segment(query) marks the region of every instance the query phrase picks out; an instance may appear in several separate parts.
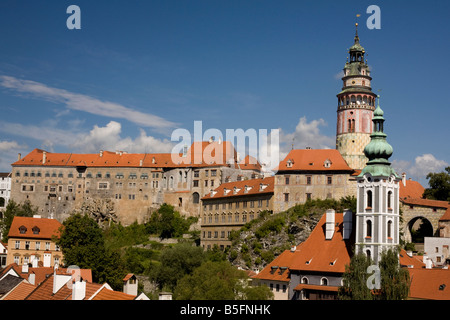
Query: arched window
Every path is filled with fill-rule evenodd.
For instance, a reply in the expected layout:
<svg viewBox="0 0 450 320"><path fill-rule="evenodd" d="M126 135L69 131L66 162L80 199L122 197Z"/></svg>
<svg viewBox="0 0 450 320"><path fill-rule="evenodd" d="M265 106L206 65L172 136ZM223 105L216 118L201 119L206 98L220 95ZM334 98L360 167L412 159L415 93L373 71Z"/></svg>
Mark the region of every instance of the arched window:
<svg viewBox="0 0 450 320"><path fill-rule="evenodd" d="M328 285L328 279L324 277L322 278L321 279L321 285L326 286Z"/></svg>
<svg viewBox="0 0 450 320"><path fill-rule="evenodd" d="M387 198L387 203L388 209L392 209L392 191L388 191Z"/></svg>
<svg viewBox="0 0 450 320"><path fill-rule="evenodd" d="M309 282L307 277L303 277L301 281L302 284L308 284Z"/></svg>
<svg viewBox="0 0 450 320"><path fill-rule="evenodd" d="M372 222L371 220L367 220L366 223L366 237L372 237Z"/></svg>
<svg viewBox="0 0 450 320"><path fill-rule="evenodd" d="M195 192L194 192L192 196L193 196L193 202L194 204L198 204L199 202L199 193Z"/></svg>
<svg viewBox="0 0 450 320"><path fill-rule="evenodd" d="M392 238L392 220L389 220L387 223L387 236L388 238Z"/></svg>
<svg viewBox="0 0 450 320"><path fill-rule="evenodd" d="M174 180L173 176L170 176L169 184L169 188L172 189L173 189L174 185L174 183L173 185Z"/></svg>
<svg viewBox="0 0 450 320"><path fill-rule="evenodd" d="M372 192L371 190L368 190L366 194L367 195L367 199L366 203L367 201L366 207L368 208L372 208L373 201L373 197Z"/></svg>
<svg viewBox="0 0 450 320"><path fill-rule="evenodd" d="M367 249L366 251L366 255L370 262L371 258L371 253L370 249Z"/></svg>

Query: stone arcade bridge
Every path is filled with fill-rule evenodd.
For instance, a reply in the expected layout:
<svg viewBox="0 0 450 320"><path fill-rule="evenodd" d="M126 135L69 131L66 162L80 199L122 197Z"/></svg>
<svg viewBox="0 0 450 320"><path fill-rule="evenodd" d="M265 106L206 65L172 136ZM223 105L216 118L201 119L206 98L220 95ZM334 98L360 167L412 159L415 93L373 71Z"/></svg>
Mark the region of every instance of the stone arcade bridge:
<svg viewBox="0 0 450 320"><path fill-rule="evenodd" d="M449 202L443 201L415 198L405 198L400 200L403 219L402 226L401 226L404 236L404 240L407 242L412 242L412 238L411 231L414 225L418 220L422 220L423 226L421 227L425 228L426 232L425 236L437 236L435 237L444 236L449 236L447 235L442 235L440 231L441 227L439 221L450 207Z"/></svg>

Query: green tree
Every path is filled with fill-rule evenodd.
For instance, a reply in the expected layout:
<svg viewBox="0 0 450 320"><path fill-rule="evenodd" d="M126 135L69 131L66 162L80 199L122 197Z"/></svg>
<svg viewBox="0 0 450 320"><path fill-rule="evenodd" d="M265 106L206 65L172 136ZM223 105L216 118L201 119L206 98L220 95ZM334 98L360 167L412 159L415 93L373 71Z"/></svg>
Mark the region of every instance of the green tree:
<svg viewBox="0 0 450 320"><path fill-rule="evenodd" d="M191 218L185 219L176 211L172 205L166 204L162 204L157 211L153 212L149 220L146 225L148 233L158 234L162 238L181 237L184 233L188 232L190 224L195 221Z"/></svg>
<svg viewBox="0 0 450 320"><path fill-rule="evenodd" d="M368 277L367 269L371 264L371 262L364 253L359 253L354 255L353 255L350 261L350 264L345 266L345 272L343 275L343 286L340 287L338 291L338 298L341 300L372 300L373 296L370 290L367 285L367 281Z"/></svg>
<svg viewBox="0 0 450 320"><path fill-rule="evenodd" d="M30 201L28 200L21 204L16 203L12 198L8 203L4 213L3 218L0 222L0 227L2 231L3 235L2 239L3 243L8 241L8 234L13 220L15 216L30 217L38 213L38 208L32 205Z"/></svg>
<svg viewBox="0 0 450 320"><path fill-rule="evenodd" d="M184 276L192 273L194 269L200 266L205 259L204 253L202 247L197 247L187 243L182 243L172 247L168 247L161 252L160 259L160 264L152 270L150 272L150 276L158 285L160 289L167 288L165 289L173 291L176 286L178 280Z"/></svg>
<svg viewBox="0 0 450 320"><path fill-rule="evenodd" d="M214 300L259 299L259 300L272 298L273 296L267 286L253 287L248 286L248 278L245 272L234 267L228 261L206 261L200 267L196 268L192 274L184 276L179 282L174 292L174 298L181 300Z"/></svg>
<svg viewBox="0 0 450 320"><path fill-rule="evenodd" d="M86 215L74 214L63 222L63 226L61 232L61 237L57 241L64 255L64 261L66 266L75 265L79 267L92 270L93 280L100 283L107 282L114 289L121 289L122 285L121 282L126 272L124 268L124 264L117 252L110 250L106 250L103 231L99 226L96 221Z"/></svg>
<svg viewBox="0 0 450 320"><path fill-rule="evenodd" d="M378 298L384 300L403 300L408 297L410 285L410 279L408 270L400 267L398 255L399 253L398 249L390 249L382 252L379 264L381 279L381 289Z"/></svg>
<svg viewBox="0 0 450 320"><path fill-rule="evenodd" d="M428 181L429 188L425 189L423 196L426 198L430 199L446 201L450 201L450 166L445 168L445 172L435 173L429 173L426 177Z"/></svg>

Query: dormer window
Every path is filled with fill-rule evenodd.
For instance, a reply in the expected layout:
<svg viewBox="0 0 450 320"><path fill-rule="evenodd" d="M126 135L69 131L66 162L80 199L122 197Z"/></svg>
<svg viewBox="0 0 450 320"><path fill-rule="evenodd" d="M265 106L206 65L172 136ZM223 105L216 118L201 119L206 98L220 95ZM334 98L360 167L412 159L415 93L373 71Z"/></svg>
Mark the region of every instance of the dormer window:
<svg viewBox="0 0 450 320"><path fill-rule="evenodd" d="M224 188L224 195L226 195L232 190L229 189Z"/></svg>
<svg viewBox="0 0 450 320"><path fill-rule="evenodd" d="M290 159L288 159L287 163L287 167L290 168L292 167L293 163L294 162Z"/></svg>
<svg viewBox="0 0 450 320"><path fill-rule="evenodd" d="M326 168L330 168L332 163L328 158L326 161L325 159L324 166Z"/></svg>
<svg viewBox="0 0 450 320"><path fill-rule="evenodd" d="M33 234L37 234L35 235L39 234L40 230L39 227L35 226L32 228Z"/></svg>
<svg viewBox="0 0 450 320"><path fill-rule="evenodd" d="M27 230L27 228L26 227L22 225L23 226L19 227L19 230L20 234L25 234Z"/></svg>

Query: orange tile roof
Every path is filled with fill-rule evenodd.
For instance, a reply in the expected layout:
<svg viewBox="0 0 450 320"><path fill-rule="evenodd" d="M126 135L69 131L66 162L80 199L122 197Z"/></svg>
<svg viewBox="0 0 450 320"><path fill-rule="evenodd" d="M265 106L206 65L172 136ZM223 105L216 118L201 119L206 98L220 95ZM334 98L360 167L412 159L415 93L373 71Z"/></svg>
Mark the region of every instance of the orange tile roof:
<svg viewBox="0 0 450 320"><path fill-rule="evenodd" d="M415 299L447 300L450 300L450 269L440 269L434 268L430 269L422 268L413 268L408 270L410 274L411 282L409 297Z"/></svg>
<svg viewBox="0 0 450 320"><path fill-rule="evenodd" d="M217 166L222 165L235 167L237 160L237 153L231 142L213 142L203 141L201 142L193 142L188 149L185 157L181 154L173 153L133 154L120 151L116 152L107 151L91 154L55 153L48 152L41 149L35 149L25 156L11 165L13 166L47 166L56 167L60 166L67 167L85 166L90 167L134 167L157 168L184 167L194 167ZM241 163L244 169L253 169L258 168L259 163L254 165L251 161L252 159L246 157ZM43 163L44 155L45 151L45 163Z"/></svg>
<svg viewBox="0 0 450 320"><path fill-rule="evenodd" d="M218 187L203 197L202 196L202 200L225 198L248 195L269 194L274 192L274 177L266 177L268 178L257 179L253 179L238 181L223 183ZM264 189L260 190L261 185L265 186ZM236 192L234 192L234 188L236 188ZM245 191L247 185L247 192ZM227 193L224 192L227 191Z"/></svg>
<svg viewBox="0 0 450 320"><path fill-rule="evenodd" d="M137 297L136 296L117 291L115 291L108 289L104 287L90 300L133 300Z"/></svg>
<svg viewBox="0 0 450 320"><path fill-rule="evenodd" d="M290 280L289 276L290 272L289 269L296 255L296 251L285 250L264 268L256 275L251 278L257 279L287 282L291 281Z"/></svg>
<svg viewBox="0 0 450 320"><path fill-rule="evenodd" d="M354 244L354 223L355 219L353 216L353 220L352 234L348 240L343 239L343 213L335 213L335 226L334 234L331 240L325 240L325 234L326 214L324 214L308 238L300 247L296 252L295 257L290 267L291 270L329 272L345 273L345 265L349 265L352 252L352 247Z"/></svg>
<svg viewBox="0 0 450 320"><path fill-rule="evenodd" d="M24 300L36 287L37 286L31 284L24 280L17 286L12 290L5 296L4 295L3 300Z"/></svg>
<svg viewBox="0 0 450 320"><path fill-rule="evenodd" d="M402 249L399 254L399 258L400 264L401 266L405 266L409 268L423 268L425 265L421 259L421 256L409 256L405 250L403 249Z"/></svg>
<svg viewBox="0 0 450 320"><path fill-rule="evenodd" d="M47 239L51 239L53 235L54 236L60 236L59 228L63 225L60 222L54 219L39 218L27 217L20 217L16 216L13 220L7 237L20 238ZM39 228L39 232L36 235L32 229L36 227ZM21 233L19 228L23 227L22 226L26 228L25 233Z"/></svg>
<svg viewBox="0 0 450 320"><path fill-rule="evenodd" d="M289 153L276 169L278 172L283 171L344 171L353 172L337 149L292 149ZM329 167L324 165L327 160L331 161Z"/></svg>
<svg viewBox="0 0 450 320"><path fill-rule="evenodd" d="M419 182L412 180L407 179L403 184L403 181L400 181L399 186L399 195L400 199L409 198L422 198L425 189Z"/></svg>

